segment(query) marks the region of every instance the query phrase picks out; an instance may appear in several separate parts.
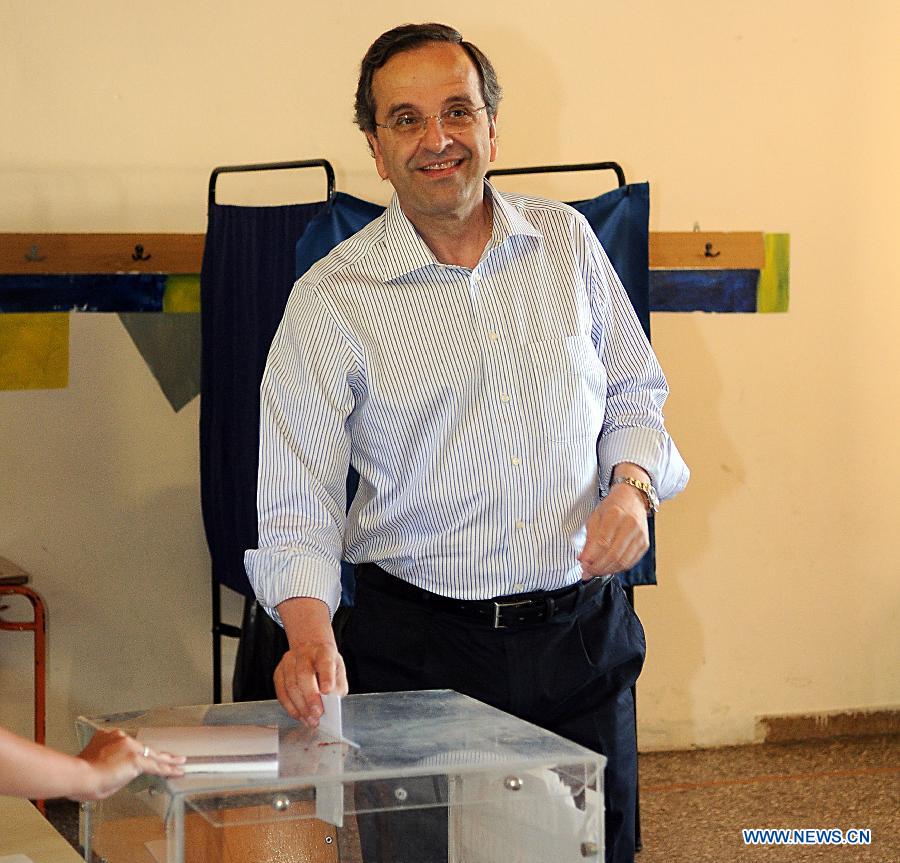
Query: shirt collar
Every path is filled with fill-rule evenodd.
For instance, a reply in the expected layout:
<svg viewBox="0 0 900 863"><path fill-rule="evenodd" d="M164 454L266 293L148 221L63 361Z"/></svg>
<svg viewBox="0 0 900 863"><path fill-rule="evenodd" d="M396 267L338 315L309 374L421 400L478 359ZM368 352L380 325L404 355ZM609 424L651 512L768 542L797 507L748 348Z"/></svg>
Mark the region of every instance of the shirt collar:
<svg viewBox="0 0 900 863"><path fill-rule="evenodd" d="M385 254L381 267L383 280L388 281L422 268L441 265L403 212L395 193L385 212ZM485 180L485 194L490 196L493 203L493 218L492 235L487 247L488 251L497 247L511 237L518 235L540 238L541 234L520 212Z"/></svg>
<svg viewBox="0 0 900 863"><path fill-rule="evenodd" d="M419 235L415 228L403 212L395 192L385 214L385 253L381 268L383 280L388 281L419 269L437 264L434 255Z"/></svg>
<svg viewBox="0 0 900 863"><path fill-rule="evenodd" d="M512 203L485 181L485 193L490 195L494 204L493 215L493 230L489 248L497 247L510 237L517 235L534 237L540 239L543 235L522 214Z"/></svg>

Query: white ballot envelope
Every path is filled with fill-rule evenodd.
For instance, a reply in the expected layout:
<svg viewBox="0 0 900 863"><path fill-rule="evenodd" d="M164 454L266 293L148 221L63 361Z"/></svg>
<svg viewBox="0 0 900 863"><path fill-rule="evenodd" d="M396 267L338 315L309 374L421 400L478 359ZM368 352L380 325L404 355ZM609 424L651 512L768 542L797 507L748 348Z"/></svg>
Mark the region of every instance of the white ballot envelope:
<svg viewBox="0 0 900 863"><path fill-rule="evenodd" d="M223 725L219 726L148 727L138 729L135 739L157 750L185 756L187 761L181 766L185 773L238 772L278 772L278 729L272 726L252 725Z"/></svg>

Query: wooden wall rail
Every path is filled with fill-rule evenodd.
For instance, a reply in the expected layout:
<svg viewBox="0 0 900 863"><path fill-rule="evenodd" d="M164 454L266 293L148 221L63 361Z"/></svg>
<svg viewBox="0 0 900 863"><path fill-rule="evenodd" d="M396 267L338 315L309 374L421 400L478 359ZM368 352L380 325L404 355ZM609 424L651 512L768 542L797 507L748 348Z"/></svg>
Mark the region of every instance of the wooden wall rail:
<svg viewBox="0 0 900 863"><path fill-rule="evenodd" d="M651 232L649 239L650 269L736 269L761 270L765 264L764 236L762 232Z"/></svg>
<svg viewBox="0 0 900 863"><path fill-rule="evenodd" d="M200 273L205 234L145 233L141 234L59 233L42 234L24 233L0 233L0 274L95 274L133 272L162 273Z"/></svg>
<svg viewBox="0 0 900 863"><path fill-rule="evenodd" d="M134 272L161 273L200 273L205 235L151 233L137 234L49 233L1 233L0 238L0 274L92 274ZM650 269L761 269L764 265L764 242L762 232L650 232Z"/></svg>

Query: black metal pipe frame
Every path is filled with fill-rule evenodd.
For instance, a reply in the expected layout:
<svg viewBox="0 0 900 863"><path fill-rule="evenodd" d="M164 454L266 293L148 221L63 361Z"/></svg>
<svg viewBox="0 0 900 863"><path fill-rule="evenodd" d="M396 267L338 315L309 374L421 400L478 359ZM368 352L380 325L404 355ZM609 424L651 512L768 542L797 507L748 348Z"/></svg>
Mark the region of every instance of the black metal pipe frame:
<svg viewBox="0 0 900 863"><path fill-rule="evenodd" d="M212 582L212 630L213 640L213 703L218 704L222 702L222 687L221 674L222 668L221 641L222 637L240 638L241 628L221 621L221 586L213 575Z"/></svg>
<svg viewBox="0 0 900 863"><path fill-rule="evenodd" d="M208 198L209 208L216 204L215 198L216 184L219 175L225 173L238 173L277 170L287 170L320 167L324 169L327 180L327 199L329 203L335 196L335 174L331 165L326 159L312 159L295 161L250 164L244 165L222 166L214 168L210 176Z"/></svg>
<svg viewBox="0 0 900 863"><path fill-rule="evenodd" d="M490 180L493 176L534 174L541 173L556 173L601 170L613 170L617 177L619 187L626 186L626 181L624 171L618 163L610 161L605 162L583 163L564 165L537 166L518 168L499 168L489 170L486 174L486 179Z"/></svg>

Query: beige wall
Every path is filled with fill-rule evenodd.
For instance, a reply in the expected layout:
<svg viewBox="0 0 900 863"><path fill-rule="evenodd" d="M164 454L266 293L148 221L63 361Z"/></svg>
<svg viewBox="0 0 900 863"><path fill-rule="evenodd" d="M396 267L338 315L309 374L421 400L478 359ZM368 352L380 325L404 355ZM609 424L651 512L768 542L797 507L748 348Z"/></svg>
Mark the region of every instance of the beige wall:
<svg viewBox="0 0 900 863"><path fill-rule="evenodd" d="M648 632L649 659L640 687L640 734L645 749L751 741L758 715L865 708L900 704L897 515L900 351L892 332L900 311L898 260L900 132L896 108L900 8L894 2L610 2L575 0L564 5L459 0L450 21L491 53L507 92L500 117L500 166L616 158L632 179L652 182L653 230L767 230L792 234L791 312L781 316L654 315L654 339L672 387L668 422L695 474L690 488L659 518L659 588L639 590L638 606ZM335 165L340 190L385 201L364 144L349 122L356 67L370 40L389 25L447 15L445 5L391 0L377 4L219 3L5 2L0 5L0 231L203 231L207 174L217 164L327 156ZM32 571L51 608L50 740L70 748L73 715L208 700L210 692L206 548L199 514L196 401L174 415L115 315L72 315L70 387L63 391L0 394L0 553ZM28 638L0 632L0 722L28 732ZM514 186L568 199L606 189L604 178L518 181ZM318 179L296 180L297 195L317 196Z"/></svg>

